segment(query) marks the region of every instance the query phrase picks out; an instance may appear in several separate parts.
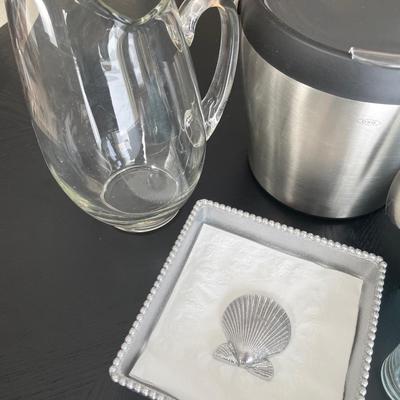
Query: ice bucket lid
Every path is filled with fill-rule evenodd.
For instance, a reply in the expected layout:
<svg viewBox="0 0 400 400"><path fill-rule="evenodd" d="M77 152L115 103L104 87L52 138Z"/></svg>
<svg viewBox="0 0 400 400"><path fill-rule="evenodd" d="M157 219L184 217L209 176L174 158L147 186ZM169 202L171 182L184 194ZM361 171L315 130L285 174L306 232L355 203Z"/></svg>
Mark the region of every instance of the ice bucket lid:
<svg viewBox="0 0 400 400"><path fill-rule="evenodd" d="M400 9L398 0L240 0L240 11L244 34L256 51L273 66L287 75L303 83L320 90L339 96L361 101L388 104L400 104Z"/></svg>

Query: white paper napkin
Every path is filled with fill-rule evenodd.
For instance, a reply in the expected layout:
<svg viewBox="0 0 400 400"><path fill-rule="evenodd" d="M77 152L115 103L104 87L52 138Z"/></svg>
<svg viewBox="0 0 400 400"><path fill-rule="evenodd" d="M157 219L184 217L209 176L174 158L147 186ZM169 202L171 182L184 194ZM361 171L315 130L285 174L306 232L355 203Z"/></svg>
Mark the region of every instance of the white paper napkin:
<svg viewBox="0 0 400 400"><path fill-rule="evenodd" d="M150 383L180 400L247 400L251 398L274 400L342 400L346 376L355 332L362 281L346 274L277 251L241 237L204 224L171 297L140 358L130 374ZM238 296L253 293L259 293L273 298L284 307L292 322L292 337L286 351L270 358L276 372L272 381L266 382L237 367L227 365L215 360L212 355L216 347L226 341L221 326L221 317L227 305Z"/></svg>

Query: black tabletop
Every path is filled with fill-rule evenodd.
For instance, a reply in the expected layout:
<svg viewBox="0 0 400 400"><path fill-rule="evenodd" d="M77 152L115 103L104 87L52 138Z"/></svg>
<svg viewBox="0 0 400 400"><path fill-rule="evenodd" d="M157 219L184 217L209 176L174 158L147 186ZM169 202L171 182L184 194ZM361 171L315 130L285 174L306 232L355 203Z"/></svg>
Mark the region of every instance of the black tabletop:
<svg viewBox="0 0 400 400"><path fill-rule="evenodd" d="M389 264L388 273L367 398L373 400L386 399L380 380L380 367L384 359L400 340L400 232L390 224L383 210L362 218L344 221L333 221L306 216L283 206L262 190L253 177L248 166L246 152L247 123L243 107L243 97L239 78L221 123L209 143L204 171L196 191L175 219L167 226L157 231L139 235L123 233L86 215L71 202L54 181L44 163L29 120L11 50L7 26L0 29L0 319L0 399L69 399L140 399L137 395L113 383L108 374L108 369L196 200L205 198L229 205L381 255ZM201 21L192 51L201 88L207 88L212 73L219 40L217 15L211 11Z"/></svg>

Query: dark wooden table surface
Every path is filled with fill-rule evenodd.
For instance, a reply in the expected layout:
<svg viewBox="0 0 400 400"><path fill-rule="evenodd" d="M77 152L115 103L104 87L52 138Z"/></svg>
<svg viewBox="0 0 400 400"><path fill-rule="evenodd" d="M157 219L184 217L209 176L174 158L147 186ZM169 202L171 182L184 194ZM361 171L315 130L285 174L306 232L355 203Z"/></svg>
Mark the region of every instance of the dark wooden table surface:
<svg viewBox="0 0 400 400"><path fill-rule="evenodd" d="M0 28L0 331L0 399L14 400L83 399L140 399L137 395L111 382L108 369L195 201L203 197L223 203L357 247L383 256L389 265L388 275L370 379L368 400L382 400L386 398L380 380L380 367L385 357L400 340L400 232L389 223L382 210L366 217L345 221L334 221L315 218L298 213L280 204L264 192L252 177L246 158L246 136L248 129L243 107L243 97L238 79L223 119L214 136L209 142L205 168L198 187L188 203L172 223L158 231L141 235L125 234L92 219L77 208L64 194L52 178L44 163L30 123L11 51L7 27ZM213 68L218 39L216 15L211 13L202 19L193 52L201 88L207 87Z"/></svg>

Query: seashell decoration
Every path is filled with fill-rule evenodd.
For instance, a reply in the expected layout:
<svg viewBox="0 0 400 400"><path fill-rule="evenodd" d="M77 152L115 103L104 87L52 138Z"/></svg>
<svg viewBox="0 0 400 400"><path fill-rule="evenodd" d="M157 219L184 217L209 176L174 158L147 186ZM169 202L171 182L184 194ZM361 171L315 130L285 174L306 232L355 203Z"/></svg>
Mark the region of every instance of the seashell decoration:
<svg viewBox="0 0 400 400"><path fill-rule="evenodd" d="M291 324L288 316L284 309L272 299L258 295L244 295L231 302L223 313L222 324L227 343L222 344L214 351L214 358L227 364L243 368L251 374L268 381L274 377L274 368L269 358L274 355L280 353L288 346L291 336Z"/></svg>

